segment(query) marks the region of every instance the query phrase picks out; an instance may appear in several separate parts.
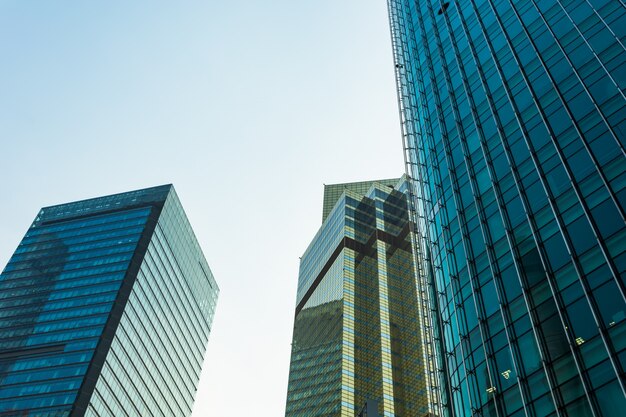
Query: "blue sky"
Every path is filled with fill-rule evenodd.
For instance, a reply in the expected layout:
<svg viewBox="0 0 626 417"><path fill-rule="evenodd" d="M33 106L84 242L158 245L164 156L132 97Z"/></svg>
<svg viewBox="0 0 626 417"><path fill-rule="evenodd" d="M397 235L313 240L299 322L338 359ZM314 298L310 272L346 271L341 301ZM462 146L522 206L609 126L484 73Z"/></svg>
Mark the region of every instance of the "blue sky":
<svg viewBox="0 0 626 417"><path fill-rule="evenodd" d="M404 170L385 1L250 1L226 2L188 1L47 1L1 0L0 5L0 147L3 175L0 214L0 264L4 266L40 207L170 182L175 186L222 291L208 349L193 416L279 416L284 414L298 259L321 224L323 184L400 176Z"/></svg>

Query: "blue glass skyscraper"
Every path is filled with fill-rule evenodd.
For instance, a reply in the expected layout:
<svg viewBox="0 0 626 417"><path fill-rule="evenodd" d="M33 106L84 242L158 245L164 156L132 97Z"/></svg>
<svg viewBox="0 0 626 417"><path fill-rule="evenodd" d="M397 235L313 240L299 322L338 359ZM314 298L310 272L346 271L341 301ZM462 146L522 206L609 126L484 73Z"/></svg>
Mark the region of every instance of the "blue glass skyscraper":
<svg viewBox="0 0 626 417"><path fill-rule="evenodd" d="M424 263L423 279L430 287L432 350L430 365L438 400L431 403L434 414L452 416L623 416L626 411L624 372L626 365L626 233L624 207L626 200L626 3L622 0L502 0L430 1L388 0L407 171L413 180L413 212L420 238L418 248Z"/></svg>
<svg viewBox="0 0 626 417"><path fill-rule="evenodd" d="M60 417L67 416L186 416L190 414L219 290L172 186L167 185L147 189L44 208L39 213L0 276L0 416Z"/></svg>

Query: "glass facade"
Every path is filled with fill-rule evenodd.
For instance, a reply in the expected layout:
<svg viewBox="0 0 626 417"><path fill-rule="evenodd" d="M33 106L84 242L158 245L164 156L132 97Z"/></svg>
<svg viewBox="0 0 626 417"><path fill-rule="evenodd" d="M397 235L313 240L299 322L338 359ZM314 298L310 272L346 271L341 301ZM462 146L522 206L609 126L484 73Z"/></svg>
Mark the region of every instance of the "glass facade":
<svg viewBox="0 0 626 417"><path fill-rule="evenodd" d="M218 289L172 187L168 185L142 190L50 207L41 210L0 276L0 416L144 416L189 416L213 315Z"/></svg>
<svg viewBox="0 0 626 417"><path fill-rule="evenodd" d="M417 225L418 256L423 257L428 285L434 349L438 374L436 413L445 416L623 416L626 409L624 371L626 364L626 230L624 210L626 199L626 48L626 4L621 0L504 0L422 1L388 0L388 4L407 169L412 180L412 213Z"/></svg>
<svg viewBox="0 0 626 417"><path fill-rule="evenodd" d="M337 185L342 191L325 221L301 259L297 296L286 412L287 417L353 417L369 400L377 402L380 416L400 416L423 415L428 411L427 386L424 365L426 351L414 348L421 345L422 331L416 275L407 197L407 181L393 180L394 187L369 181L367 189L359 193L349 184Z"/></svg>
<svg viewBox="0 0 626 417"><path fill-rule="evenodd" d="M395 186L399 180L397 179L386 179L380 180L355 182L324 185L323 205L322 222L324 222L345 190L349 190L358 194L365 195L370 189L374 182L388 186Z"/></svg>

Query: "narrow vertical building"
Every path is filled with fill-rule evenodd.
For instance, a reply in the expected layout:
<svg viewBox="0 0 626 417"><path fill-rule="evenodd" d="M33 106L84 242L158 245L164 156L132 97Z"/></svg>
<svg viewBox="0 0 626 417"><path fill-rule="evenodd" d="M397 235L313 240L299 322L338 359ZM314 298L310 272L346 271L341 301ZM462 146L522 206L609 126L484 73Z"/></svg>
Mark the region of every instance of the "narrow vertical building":
<svg viewBox="0 0 626 417"><path fill-rule="evenodd" d="M368 404L370 410L377 409L379 416L422 416L427 412L426 387L423 364L426 353L421 347L421 323L414 254L412 250L412 232L407 203L407 181L403 179L331 185L325 187L323 224L301 259L297 295L286 413L286 417L355 417Z"/></svg>
<svg viewBox="0 0 626 417"><path fill-rule="evenodd" d="M407 172L414 182L412 204L417 225L419 252L425 263L430 296L439 387L437 414L444 416L506 416L621 417L626 413L626 150L626 3L622 0L436 0L420 1L388 0Z"/></svg>
<svg viewBox="0 0 626 417"><path fill-rule="evenodd" d="M44 208L39 213L0 276L0 417L158 416L190 416L219 290L172 185L146 189Z"/></svg>

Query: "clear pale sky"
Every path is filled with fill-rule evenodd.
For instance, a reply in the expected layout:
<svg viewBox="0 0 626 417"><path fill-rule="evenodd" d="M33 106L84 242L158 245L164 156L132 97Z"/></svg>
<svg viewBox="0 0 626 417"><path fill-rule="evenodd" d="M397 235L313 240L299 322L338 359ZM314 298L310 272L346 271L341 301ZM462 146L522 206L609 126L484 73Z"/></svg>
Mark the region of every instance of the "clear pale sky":
<svg viewBox="0 0 626 417"><path fill-rule="evenodd" d="M0 152L2 171L0 215L0 268L4 267L40 207L173 182L221 290L193 416L235 417L242 416L279 417L284 415L299 258L321 224L323 184L400 176L404 170L385 0L163 1L0 0Z"/></svg>

